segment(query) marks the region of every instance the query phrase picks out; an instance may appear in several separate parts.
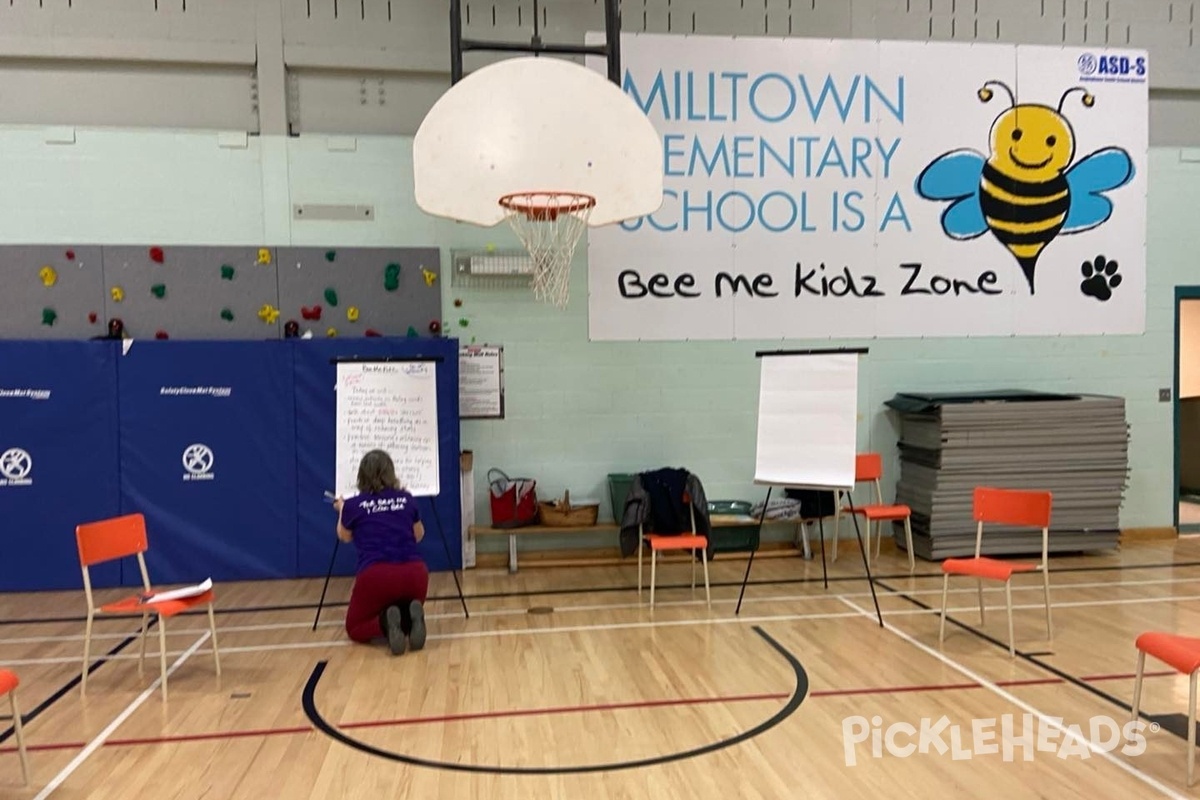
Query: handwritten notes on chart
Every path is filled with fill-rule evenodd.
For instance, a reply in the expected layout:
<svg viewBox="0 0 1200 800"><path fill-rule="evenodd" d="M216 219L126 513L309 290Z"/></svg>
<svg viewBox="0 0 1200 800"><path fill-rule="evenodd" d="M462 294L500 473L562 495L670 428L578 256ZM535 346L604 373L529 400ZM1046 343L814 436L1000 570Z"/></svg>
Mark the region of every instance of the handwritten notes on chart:
<svg viewBox="0 0 1200 800"><path fill-rule="evenodd" d="M373 449L384 449L392 457L400 483L416 496L436 496L439 492L439 443L437 414L436 365L432 362L363 362L365 363L338 363L336 443L336 472L337 492L346 497L357 494L357 477L359 464L364 454Z"/></svg>

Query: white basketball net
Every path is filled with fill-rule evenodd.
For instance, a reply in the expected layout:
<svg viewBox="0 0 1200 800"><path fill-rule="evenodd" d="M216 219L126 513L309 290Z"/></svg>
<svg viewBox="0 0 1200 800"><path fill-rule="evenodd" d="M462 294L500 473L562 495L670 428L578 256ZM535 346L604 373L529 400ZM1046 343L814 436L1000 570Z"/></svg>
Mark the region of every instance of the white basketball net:
<svg viewBox="0 0 1200 800"><path fill-rule="evenodd" d="M531 256L534 269L532 283L535 299L563 308L567 305L569 293L570 267L577 244L587 226L596 199L586 195L562 192L524 192L504 196L499 202L506 210L509 224Z"/></svg>

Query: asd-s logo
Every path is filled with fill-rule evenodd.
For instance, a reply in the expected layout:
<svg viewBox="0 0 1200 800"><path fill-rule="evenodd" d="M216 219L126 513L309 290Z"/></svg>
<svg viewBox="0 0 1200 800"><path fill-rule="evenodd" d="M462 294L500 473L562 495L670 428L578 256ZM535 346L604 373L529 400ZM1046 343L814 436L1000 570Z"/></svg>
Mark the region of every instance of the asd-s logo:
<svg viewBox="0 0 1200 800"><path fill-rule="evenodd" d="M0 486L27 486L33 484L30 476L32 469L32 460L29 452L21 448L9 448L0 453Z"/></svg>
<svg viewBox="0 0 1200 800"><path fill-rule="evenodd" d="M1090 53L1084 53L1078 60L1078 66L1080 74L1085 77L1112 78L1144 77L1147 72L1147 65L1145 56L1097 55Z"/></svg>
<svg viewBox="0 0 1200 800"><path fill-rule="evenodd" d="M215 475L212 471L214 460L213 451L206 445L197 443L188 446L184 451L182 457L182 463L186 471L183 477L183 481L190 481L211 480L215 479Z"/></svg>

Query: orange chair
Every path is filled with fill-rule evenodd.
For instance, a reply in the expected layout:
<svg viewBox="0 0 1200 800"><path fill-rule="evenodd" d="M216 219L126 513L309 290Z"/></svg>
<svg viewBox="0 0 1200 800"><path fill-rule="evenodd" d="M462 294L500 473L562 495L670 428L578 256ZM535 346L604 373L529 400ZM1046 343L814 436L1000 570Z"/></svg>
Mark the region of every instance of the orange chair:
<svg viewBox="0 0 1200 800"><path fill-rule="evenodd" d="M16 689L19 684L19 680L15 674L9 671L0 669L0 696L8 694L13 721L13 727L21 764L23 783L28 786L29 780L29 770L23 732L21 717L16 697Z"/></svg>
<svg viewBox="0 0 1200 800"><path fill-rule="evenodd" d="M146 648L146 637L150 614L158 618L161 676L163 701L167 701L166 619L198 606L207 605L213 653L217 676L221 674L213 606L214 594L211 590L198 596L157 602L152 600L144 601L141 593L98 607L94 603L89 571L90 566L135 555L140 569L145 594L150 595L152 591L144 556L148 548L145 520L143 514L132 514L77 526L76 536L88 608L81 685L81 694L86 694L93 620L97 613L121 616L142 616L140 665L138 675L142 674Z"/></svg>
<svg viewBox="0 0 1200 800"><path fill-rule="evenodd" d="M985 623L983 593L983 579L1002 581L1005 585L1008 620L1010 658L1015 656L1015 642L1013 633L1011 579L1015 573L1041 571L1043 575L1048 638L1053 639L1048 570L1048 531L1051 517L1052 495L1048 492L1004 489L979 487L975 489L973 499L973 517L977 523L977 538L974 558L948 559L942 563L944 579L939 643L944 641L945 624L949 581L951 575L975 576L978 581L981 624ZM1040 564L1017 563L982 557L981 548L984 523L1035 528L1042 528L1042 555Z"/></svg>
<svg viewBox="0 0 1200 800"><path fill-rule="evenodd" d="M1183 674L1188 675L1190 681L1188 719L1188 751L1187 784L1190 788L1194 783L1196 711L1197 707L1197 676L1200 671L1200 639L1159 632L1145 632L1138 637L1135 645L1138 651L1135 684L1132 706L1132 722L1138 722L1145 660L1147 653Z"/></svg>
<svg viewBox="0 0 1200 800"><path fill-rule="evenodd" d="M641 596L643 567L643 544L648 545L651 552L650 607L654 608L657 557L660 552L679 550L691 551L692 571L691 586L693 593L695 589L695 572L696 550L700 551L702 557L704 581L707 605L711 608L711 599L707 557L708 537L696 533L695 512L691 510L691 534L664 535L644 532L644 528L639 530L638 563L638 595Z"/></svg>
<svg viewBox="0 0 1200 800"><path fill-rule="evenodd" d="M902 521L904 526L910 572L915 570L911 521L911 510L909 506L900 504L884 504L881 485L882 473L882 459L879 453L867 453L856 456L856 483L873 483L875 491L875 503L866 505L841 507L840 498L835 513L835 530L833 544L833 560L837 561L838 545L840 534L840 520L842 513L856 513L865 517L867 524L867 533L866 542L868 561L870 554L870 532L872 522L877 525L876 558L880 553L880 547L883 537L883 522Z"/></svg>

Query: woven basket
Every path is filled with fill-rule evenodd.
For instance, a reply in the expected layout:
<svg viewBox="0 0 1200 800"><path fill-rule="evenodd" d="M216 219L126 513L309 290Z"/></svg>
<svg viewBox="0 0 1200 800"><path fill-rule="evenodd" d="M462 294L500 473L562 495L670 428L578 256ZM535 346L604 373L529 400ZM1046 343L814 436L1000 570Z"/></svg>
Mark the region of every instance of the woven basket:
<svg viewBox="0 0 1200 800"><path fill-rule="evenodd" d="M540 524L555 527L571 527L592 526L596 524L598 517L599 503L574 506L570 505L569 491L564 493L563 499L550 502L543 502L539 503Z"/></svg>

